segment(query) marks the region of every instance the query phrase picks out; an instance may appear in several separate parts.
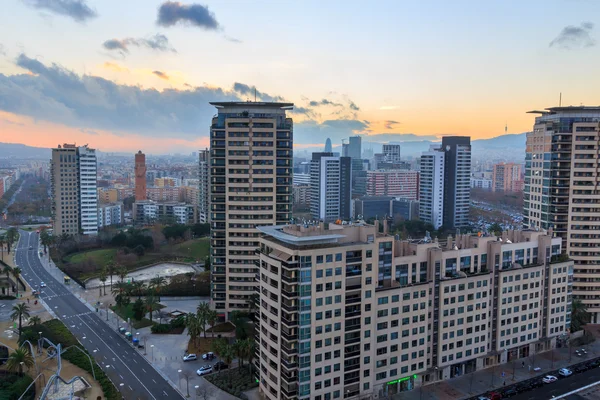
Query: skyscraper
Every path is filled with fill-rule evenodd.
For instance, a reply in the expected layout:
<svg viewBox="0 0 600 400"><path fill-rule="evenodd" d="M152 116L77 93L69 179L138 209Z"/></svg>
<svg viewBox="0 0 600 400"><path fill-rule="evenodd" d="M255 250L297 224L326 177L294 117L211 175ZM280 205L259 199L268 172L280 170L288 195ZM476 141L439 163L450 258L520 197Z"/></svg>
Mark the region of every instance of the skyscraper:
<svg viewBox="0 0 600 400"><path fill-rule="evenodd" d="M54 234L58 236L63 234L74 235L78 234L91 235L98 233L97 165L95 150L84 146L80 147L68 144L52 149L52 158L50 163L52 215Z"/></svg>
<svg viewBox="0 0 600 400"><path fill-rule="evenodd" d="M210 209L209 211L210 203L210 153L208 149L199 151L199 193L198 218L200 223L206 223L210 221Z"/></svg>
<svg viewBox="0 0 600 400"><path fill-rule="evenodd" d="M248 310L257 283L254 278L258 268L255 264L257 257L255 250L258 246L258 226L288 223L291 217L292 196L293 121L286 117L286 110L292 109L293 103L249 102L210 102L219 112L212 120L210 131L210 192L211 252L211 300L221 318L228 318L233 310Z"/></svg>
<svg viewBox="0 0 600 400"><path fill-rule="evenodd" d="M385 162L392 163L397 163L401 161L400 154L400 152L401 148L399 144L383 144L382 149L382 154L383 152Z"/></svg>
<svg viewBox="0 0 600 400"><path fill-rule="evenodd" d="M325 144L324 152L332 152L332 143L330 138L327 138Z"/></svg>
<svg viewBox="0 0 600 400"><path fill-rule="evenodd" d="M140 151L135 154L135 200L138 201L147 200L147 195L146 174L147 170L145 162L145 154Z"/></svg>
<svg viewBox="0 0 600 400"><path fill-rule="evenodd" d="M533 229L546 229L552 227L556 236L562 238L562 247L574 261L573 295L583 303L591 315L591 323L600 323L600 288L595 281L600 273L600 258L597 250L600 246L600 223L597 216L600 211L599 168L599 142L600 107L572 106L547 108L543 111L530 111L537 115L532 133L527 133L525 171L524 198L524 226Z"/></svg>
<svg viewBox="0 0 600 400"><path fill-rule="evenodd" d="M311 164L311 177L310 181L311 189L311 211L313 218L325 221L334 221L338 219L349 219L351 215L351 158L347 157L337 157L330 153L313 153Z"/></svg>
<svg viewBox="0 0 600 400"><path fill-rule="evenodd" d="M522 172L521 164L509 163L501 163L493 165L492 191L511 192L521 192L523 188L523 181L521 177L521 170Z"/></svg>
<svg viewBox="0 0 600 400"><path fill-rule="evenodd" d="M353 159L360 159L362 155L362 151L361 142L362 140L361 136L353 136L349 138L348 150L347 151L347 156Z"/></svg>
<svg viewBox="0 0 600 400"><path fill-rule="evenodd" d="M420 181L419 186L420 193L419 214L420 219L432 224L436 230L443 225L444 194L445 155L441 149L432 146L428 152L424 152L421 157Z"/></svg>

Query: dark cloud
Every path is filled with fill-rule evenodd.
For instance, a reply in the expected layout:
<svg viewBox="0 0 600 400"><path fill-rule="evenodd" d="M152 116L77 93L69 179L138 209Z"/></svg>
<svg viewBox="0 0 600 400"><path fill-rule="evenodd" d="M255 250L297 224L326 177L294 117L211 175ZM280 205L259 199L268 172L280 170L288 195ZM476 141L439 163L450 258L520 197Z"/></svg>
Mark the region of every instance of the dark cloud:
<svg viewBox="0 0 600 400"><path fill-rule="evenodd" d="M369 142L380 143L403 142L411 142L430 141L434 141L439 140L439 137L435 135L417 135L410 133L385 133L379 134L371 133L363 140L368 140Z"/></svg>
<svg viewBox="0 0 600 400"><path fill-rule="evenodd" d="M340 103L337 103L324 98L320 101L311 101L310 100L309 105L313 107L324 106L330 105L331 106L344 106Z"/></svg>
<svg viewBox="0 0 600 400"><path fill-rule="evenodd" d="M86 0L21 0L27 5L37 9L50 11L56 14L73 18L76 21L82 23L89 19L97 17L96 11L89 7Z"/></svg>
<svg viewBox="0 0 600 400"><path fill-rule="evenodd" d="M355 111L360 111L360 109L354 102L350 100L349 102L349 106L350 110Z"/></svg>
<svg viewBox="0 0 600 400"><path fill-rule="evenodd" d="M167 37L162 34L157 34L148 38L136 38L112 39L105 41L102 46L107 50L115 50L124 55L128 53L131 46L139 47L145 47L156 51L177 52L170 44Z"/></svg>
<svg viewBox="0 0 600 400"><path fill-rule="evenodd" d="M594 28L594 24L590 22L584 22L577 26L570 25L565 27L555 39L550 42L549 47L555 47L563 49L567 49L586 48L595 46L596 42L591 36L591 32Z"/></svg>
<svg viewBox="0 0 600 400"><path fill-rule="evenodd" d="M169 80L169 76L165 73L161 71L156 70L152 72L152 73L158 77L165 80Z"/></svg>
<svg viewBox="0 0 600 400"><path fill-rule="evenodd" d="M384 122L386 130L387 129L393 129L394 126L400 124L400 122L395 121L391 120L388 120Z"/></svg>
<svg viewBox="0 0 600 400"><path fill-rule="evenodd" d="M0 118L0 122L10 125L21 126L25 126L25 124L13 121L6 119Z"/></svg>
<svg viewBox="0 0 600 400"><path fill-rule="evenodd" d="M250 100L254 100L255 94L257 99L265 102L285 102L284 98L280 96L271 96L265 93L258 91L255 86L250 86L239 82L235 82L233 86L233 90L240 95L245 97Z"/></svg>
<svg viewBox="0 0 600 400"><path fill-rule="evenodd" d="M294 139L294 143L322 143L325 138L330 138L333 143L341 143L342 139L346 139L350 136L362 133L366 131L370 124L368 121L362 121L351 119L340 119L336 120L327 120L320 123L313 120L304 121L296 123L294 127L295 134Z"/></svg>
<svg viewBox="0 0 600 400"><path fill-rule="evenodd" d="M219 29L219 25L213 13L209 11L208 7L199 4L185 5L178 2L167 1L160 6L158 12L157 24L163 26L167 27L175 25L180 22L193 25L208 30L215 30Z"/></svg>

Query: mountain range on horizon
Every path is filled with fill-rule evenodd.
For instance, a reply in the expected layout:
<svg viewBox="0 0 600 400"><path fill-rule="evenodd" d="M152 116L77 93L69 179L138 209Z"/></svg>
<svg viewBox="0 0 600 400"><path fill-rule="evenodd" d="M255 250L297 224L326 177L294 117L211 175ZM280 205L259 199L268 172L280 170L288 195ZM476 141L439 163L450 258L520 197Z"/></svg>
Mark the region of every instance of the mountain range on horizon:
<svg viewBox="0 0 600 400"><path fill-rule="evenodd" d="M480 139L472 140L472 152L474 156L483 155L483 153L498 153L498 155L504 155L506 159L513 159L518 160L524 158L525 145L526 141L526 132L517 134L507 134L488 139ZM16 143L0 143L0 158L51 159L50 148L34 147ZM423 151L427 151L430 146L440 142L429 140L413 140L405 141L401 140L402 134L398 134L400 140L389 141L390 144L401 144L401 153L403 157L412 157L419 156ZM382 143L367 141L368 137L364 137L362 145L363 149L372 148L375 153L381 152ZM305 152L310 153L314 151L323 151L324 147L306 148L295 152L299 154ZM134 153L122 152L108 152L98 149L99 153L127 156ZM334 147L333 151L340 151L339 147ZM415 138L411 134L410 138Z"/></svg>

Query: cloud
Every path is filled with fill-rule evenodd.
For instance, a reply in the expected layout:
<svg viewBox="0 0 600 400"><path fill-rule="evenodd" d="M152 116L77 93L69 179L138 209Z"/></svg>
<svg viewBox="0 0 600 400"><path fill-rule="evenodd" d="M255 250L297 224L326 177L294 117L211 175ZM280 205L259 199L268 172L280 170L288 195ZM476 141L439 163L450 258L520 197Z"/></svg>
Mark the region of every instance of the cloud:
<svg viewBox="0 0 600 400"><path fill-rule="evenodd" d="M21 126L25 126L25 124L18 122L17 122L2 118L0 118L0 122L10 125Z"/></svg>
<svg viewBox="0 0 600 400"><path fill-rule="evenodd" d="M78 130L80 131L80 132L85 134L92 135L98 135L98 132L95 131L90 129L82 128Z"/></svg>
<svg viewBox="0 0 600 400"><path fill-rule="evenodd" d="M378 109L380 110L394 110L400 107L398 106L383 106Z"/></svg>
<svg viewBox="0 0 600 400"><path fill-rule="evenodd" d="M169 76L165 73L161 71L156 70L152 72L152 73L158 77L165 80L169 80Z"/></svg>
<svg viewBox="0 0 600 400"><path fill-rule="evenodd" d="M4 55L5 57L6 53L4 46L1 43L0 45L0 55Z"/></svg>
<svg viewBox="0 0 600 400"><path fill-rule="evenodd" d="M116 63L110 62L105 62L103 65L104 68L118 72L129 72L129 69L120 65Z"/></svg>
<svg viewBox="0 0 600 400"><path fill-rule="evenodd" d="M295 124L294 129L295 133L294 138L294 143L319 143L324 141L324 138L330 138L333 143L340 143L342 139L346 139L350 136L363 133L367 130L370 125L369 121L362 121L351 119L339 119L337 120L326 120L320 123L311 120L300 122Z"/></svg>
<svg viewBox="0 0 600 400"><path fill-rule="evenodd" d="M145 47L156 51L173 52L177 52L170 44L167 37L162 34L156 34L148 38L136 38L112 39L105 41L102 46L108 50L115 50L124 55L128 53L131 46L140 47Z"/></svg>
<svg viewBox="0 0 600 400"><path fill-rule="evenodd" d="M224 34L224 38L228 41L229 41L233 43L242 43L242 40L225 35Z"/></svg>
<svg viewBox="0 0 600 400"><path fill-rule="evenodd" d="M349 100L349 106L350 110L355 111L360 111L360 109L353 101Z"/></svg>
<svg viewBox="0 0 600 400"><path fill-rule="evenodd" d="M208 7L198 4L184 5L179 2L167 1L160 6L158 12L157 24L162 26L169 27L175 25L180 22L202 28L206 30L215 30L219 29L219 25L213 13L209 11Z"/></svg>
<svg viewBox="0 0 600 400"><path fill-rule="evenodd" d="M584 22L577 26L568 25L564 28L557 37L550 42L549 47L556 47L562 49L567 49L567 50L579 48L586 48L595 46L596 42L591 36L591 32L594 28L594 24L590 22Z"/></svg>
<svg viewBox="0 0 600 400"><path fill-rule="evenodd" d="M313 107L324 106L329 106L327 105L334 106L344 106L340 103L336 103L325 98L320 101L311 101L310 100L309 105Z"/></svg>
<svg viewBox="0 0 600 400"><path fill-rule="evenodd" d="M386 120L388 121L385 121L384 125L386 129L393 129L393 126L400 124L401 123L396 121L390 120Z"/></svg>
<svg viewBox="0 0 600 400"><path fill-rule="evenodd" d="M24 3L29 6L37 9L50 11L56 14L72 18L76 21L82 23L89 19L97 17L96 11L89 7L86 0L23 0Z"/></svg>
<svg viewBox="0 0 600 400"><path fill-rule="evenodd" d="M401 142L410 142L431 141L435 141L439 140L439 137L435 135L417 135L410 133L382 133L380 134L369 134L368 137L363 139L372 142L378 143Z"/></svg>
<svg viewBox="0 0 600 400"><path fill-rule="evenodd" d="M250 86L239 82L235 82L233 86L233 90L241 96L245 96L249 99L253 101L255 94L257 99L266 102L285 102L284 98L280 96L271 96L265 93L258 91L255 86Z"/></svg>

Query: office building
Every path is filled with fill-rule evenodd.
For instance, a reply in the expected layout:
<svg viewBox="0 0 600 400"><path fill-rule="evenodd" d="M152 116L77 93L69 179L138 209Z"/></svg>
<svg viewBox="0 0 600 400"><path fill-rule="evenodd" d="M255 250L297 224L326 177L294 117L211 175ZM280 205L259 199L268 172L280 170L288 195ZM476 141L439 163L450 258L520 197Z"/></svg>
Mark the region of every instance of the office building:
<svg viewBox="0 0 600 400"><path fill-rule="evenodd" d="M313 153L311 164L311 209L312 217L319 220L328 221L334 221L338 219L349 219L351 215L351 158L347 157L337 157L330 153Z"/></svg>
<svg viewBox="0 0 600 400"><path fill-rule="evenodd" d="M199 151L199 177L198 214L199 223L206 223L210 222L210 151L207 149Z"/></svg>
<svg viewBox="0 0 600 400"><path fill-rule="evenodd" d="M444 204L444 187L445 153L438 148L432 146L429 151L422 154L420 161L419 191L420 207L419 215L421 220L430 223L437 229L444 224L444 216L443 212Z"/></svg>
<svg viewBox="0 0 600 400"><path fill-rule="evenodd" d="M146 174L147 172L145 160L145 154L139 151L135 155L135 167L134 171L135 177L135 200L138 201L146 200L147 196L146 189L147 189L146 182Z"/></svg>
<svg viewBox="0 0 600 400"><path fill-rule="evenodd" d="M351 224L263 226L259 228L263 235L260 239L259 281L260 311L256 329L258 352L255 361L260 394L267 400L311 399L390 398L394 394L508 362L554 348L569 327L573 262L559 258L561 240L543 232L528 231L503 233L502 237L470 235L460 235L441 244L430 240L400 241L375 226L356 223Z"/></svg>
<svg viewBox="0 0 600 400"><path fill-rule="evenodd" d="M469 137L448 136L442 138L442 143L440 148L432 146L429 151L422 154L421 161L421 184L420 194L425 197L420 198L420 215L421 219L434 225L436 229L443 225L447 228L461 228L469 225L471 174L471 146Z"/></svg>
<svg viewBox="0 0 600 400"><path fill-rule="evenodd" d="M362 140L361 136L353 136L349 138L348 148L347 153L348 151L348 157L352 158L353 159L358 159L362 158Z"/></svg>
<svg viewBox="0 0 600 400"><path fill-rule="evenodd" d="M325 143L324 152L332 152L332 143L330 138L327 138Z"/></svg>
<svg viewBox="0 0 600 400"><path fill-rule="evenodd" d="M210 192L211 220L211 302L221 318L228 318L233 310L248 310L256 286L255 275L257 271L255 250L258 246L258 233L256 227L286 223L291 219L292 194L293 122L286 115L286 110L292 110L293 103L237 102L216 102L211 104L217 108L218 113L212 120L210 135L211 188Z"/></svg>
<svg viewBox="0 0 600 400"><path fill-rule="evenodd" d="M367 196L390 196L401 197L413 200L419 199L419 174L417 171L403 170L377 170L367 172Z"/></svg>
<svg viewBox="0 0 600 400"><path fill-rule="evenodd" d="M52 149L52 157L50 165L51 173L51 193L52 215L54 234L58 236L63 234L74 235L80 234L89 235L98 234L98 219L97 210L98 206L97 185L97 164L95 150L85 146L79 147L68 144Z"/></svg>
<svg viewBox="0 0 600 400"><path fill-rule="evenodd" d="M113 203L111 204L100 204L98 207L98 227L99 229L110 226L120 226L123 222L123 203Z"/></svg>
<svg viewBox="0 0 600 400"><path fill-rule="evenodd" d="M523 190L522 167L520 164L510 163L500 163L493 166L492 190L502 192L520 192Z"/></svg>
<svg viewBox="0 0 600 400"><path fill-rule="evenodd" d="M400 152L401 148L399 144L383 144L382 149L382 151L385 161L389 163L398 163L401 161L400 156Z"/></svg>
<svg viewBox="0 0 600 400"><path fill-rule="evenodd" d="M475 188L488 190L492 190L493 182L491 179L470 177L470 180L471 184L471 188Z"/></svg>
<svg viewBox="0 0 600 400"><path fill-rule="evenodd" d="M310 173L310 169L308 173L295 173L293 176L293 184L296 185L309 185L311 177Z"/></svg>
<svg viewBox="0 0 600 400"><path fill-rule="evenodd" d="M597 217L600 210L600 192L596 189L600 181L598 174L598 166L600 107L573 106L575 107L554 107L541 111L531 111L537 115L532 132L527 134L526 150L524 197L524 226L533 229L544 229L553 228L556 235L562 239L562 247L574 261L575 266L573 294L584 304L591 315L591 323L600 323L600 287L596 282L600 269L600 255L597 250L600 246L600 222Z"/></svg>

